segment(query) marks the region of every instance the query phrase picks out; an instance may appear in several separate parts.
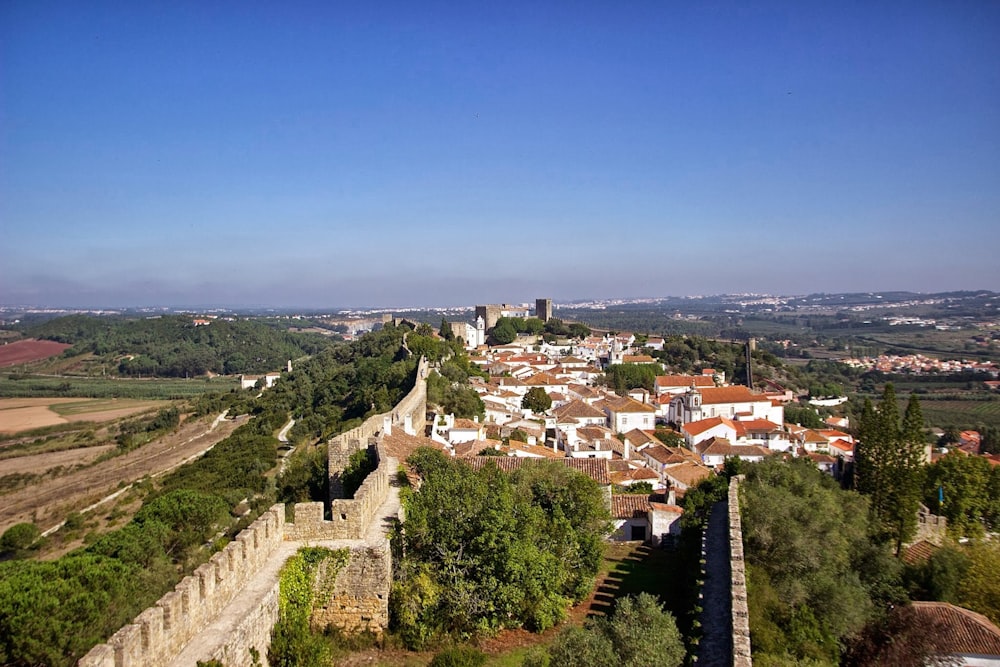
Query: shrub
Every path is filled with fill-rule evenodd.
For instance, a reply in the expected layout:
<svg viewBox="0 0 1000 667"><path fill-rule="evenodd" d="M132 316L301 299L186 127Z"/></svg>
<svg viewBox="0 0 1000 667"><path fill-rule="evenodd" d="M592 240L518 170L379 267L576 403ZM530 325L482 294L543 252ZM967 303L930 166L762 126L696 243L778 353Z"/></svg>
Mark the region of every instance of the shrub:
<svg viewBox="0 0 1000 667"><path fill-rule="evenodd" d="M439 653L433 658L428 667L480 667L486 663L487 656L477 649L465 646L455 646L447 649Z"/></svg>
<svg viewBox="0 0 1000 667"><path fill-rule="evenodd" d="M20 523L12 526L6 530L0 538L0 552L5 553L16 553L27 549L38 540L41 534L37 526L32 523Z"/></svg>

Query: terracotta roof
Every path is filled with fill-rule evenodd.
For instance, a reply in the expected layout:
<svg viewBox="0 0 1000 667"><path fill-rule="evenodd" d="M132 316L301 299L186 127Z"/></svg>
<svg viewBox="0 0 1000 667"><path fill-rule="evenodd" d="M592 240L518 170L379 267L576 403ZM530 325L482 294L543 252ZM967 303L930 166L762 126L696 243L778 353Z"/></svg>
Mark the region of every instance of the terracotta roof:
<svg viewBox="0 0 1000 667"><path fill-rule="evenodd" d="M938 646L952 654L971 654L987 656L1000 656L1000 629L983 615L945 602L922 602L918 601L911 604L921 621L943 628L944 632L939 638Z"/></svg>
<svg viewBox="0 0 1000 667"><path fill-rule="evenodd" d="M651 482L659 481L659 477L655 472L648 468L629 468L627 470L612 472L610 474L611 481L615 484L623 485L632 482L646 481ZM616 463L614 461L609 463Z"/></svg>
<svg viewBox="0 0 1000 667"><path fill-rule="evenodd" d="M642 413L655 412L656 410L653 406L640 402L628 396L623 397L609 396L595 404L600 408L606 407L609 410L616 413Z"/></svg>
<svg viewBox="0 0 1000 667"><path fill-rule="evenodd" d="M553 413L559 421L570 419L576 420L581 419L597 418L606 419L605 413L597 408L580 400L574 400L558 408L554 409Z"/></svg>
<svg viewBox="0 0 1000 667"><path fill-rule="evenodd" d="M420 436L414 436L406 434L402 429L397 427L393 431L391 435L381 435L380 442L388 455L396 458L401 462L410 456L416 448L423 446L428 446L441 451L446 451L444 445L429 438Z"/></svg>
<svg viewBox="0 0 1000 667"><path fill-rule="evenodd" d="M782 431L782 426L765 419L759 418L751 420L741 420L736 422L738 429L741 429L745 432L762 432L773 433Z"/></svg>
<svg viewBox="0 0 1000 667"><path fill-rule="evenodd" d="M669 448L662 444L655 444L643 449L641 453L644 455L649 457L660 463L666 464L670 462L674 455Z"/></svg>
<svg viewBox="0 0 1000 667"><path fill-rule="evenodd" d="M921 540L907 547L901 556L902 560L908 564L914 564L927 561L940 547L926 540Z"/></svg>
<svg viewBox="0 0 1000 667"><path fill-rule="evenodd" d="M670 504L651 501L650 504L651 508L655 511L664 511L679 514L683 514L684 511L682 507Z"/></svg>
<svg viewBox="0 0 1000 667"><path fill-rule="evenodd" d="M565 454L561 450L553 451L551 448L539 445L531 445L514 440L509 440L509 450L519 450L534 457L558 459L564 458Z"/></svg>
<svg viewBox="0 0 1000 667"><path fill-rule="evenodd" d="M656 359L648 355L623 355L623 363L636 363L641 364L656 363Z"/></svg>
<svg viewBox="0 0 1000 667"><path fill-rule="evenodd" d="M836 439L829 443L829 447L845 452L854 452L854 445L851 443L844 440Z"/></svg>
<svg viewBox="0 0 1000 667"><path fill-rule="evenodd" d="M611 483L606 459L590 458L562 458L557 460L565 465L586 475L599 484L607 486ZM530 465L533 459L525 457L477 457L468 458L468 463L475 469L480 469L489 462L495 463L502 471L510 473L518 469L523 465Z"/></svg>
<svg viewBox="0 0 1000 667"><path fill-rule="evenodd" d="M617 494L612 496L612 515L616 519L645 518L651 507L648 495L632 494Z"/></svg>
<svg viewBox="0 0 1000 667"><path fill-rule="evenodd" d="M566 382L561 380L546 372L540 372L534 374L523 383L528 386L535 386L558 385L566 384Z"/></svg>
<svg viewBox="0 0 1000 667"><path fill-rule="evenodd" d="M481 424L472 420L464 418L456 418L452 430L458 429L459 430L479 430Z"/></svg>
<svg viewBox="0 0 1000 667"><path fill-rule="evenodd" d="M730 419L723 417L712 417L705 419L686 423L682 426L682 430L690 435L695 436L699 435L719 425L724 425L736 432L737 429L736 424Z"/></svg>
<svg viewBox="0 0 1000 667"><path fill-rule="evenodd" d="M715 387L714 379L710 376L670 375L664 375L655 377L654 387L666 387L689 388L693 385L696 387Z"/></svg>
<svg viewBox="0 0 1000 667"><path fill-rule="evenodd" d="M687 462L679 465L669 467L664 470L664 475L686 486L692 487L696 485L701 481L714 474L711 469L703 465L691 462Z"/></svg>
<svg viewBox="0 0 1000 667"><path fill-rule="evenodd" d="M632 446L634 447L649 443L650 444L658 444L661 442L655 436L648 432L635 428L623 434L623 438L628 439Z"/></svg>
<svg viewBox="0 0 1000 667"><path fill-rule="evenodd" d="M740 385L734 385L727 387L708 387L699 390L702 396L702 405L712 404L737 403L771 401L765 395L753 393L748 387Z"/></svg>

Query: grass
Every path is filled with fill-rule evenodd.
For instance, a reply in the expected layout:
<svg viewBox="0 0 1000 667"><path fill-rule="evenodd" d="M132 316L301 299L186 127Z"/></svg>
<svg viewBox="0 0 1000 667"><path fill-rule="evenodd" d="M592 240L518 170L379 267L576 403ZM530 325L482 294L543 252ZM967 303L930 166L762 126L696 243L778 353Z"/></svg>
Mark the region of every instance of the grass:
<svg viewBox="0 0 1000 667"><path fill-rule="evenodd" d="M236 378L225 377L188 379L170 378L136 379L104 378L90 378L67 376L54 377L33 375L8 374L0 377L0 397L68 397L91 398L125 398L137 400L166 400L190 398L209 392L226 392L238 387Z"/></svg>
<svg viewBox="0 0 1000 667"><path fill-rule="evenodd" d="M108 399L90 399L68 403L59 403L48 406L50 410L61 416L68 417L101 412L134 408L154 408L160 406L161 401L153 400L125 399L110 398Z"/></svg>

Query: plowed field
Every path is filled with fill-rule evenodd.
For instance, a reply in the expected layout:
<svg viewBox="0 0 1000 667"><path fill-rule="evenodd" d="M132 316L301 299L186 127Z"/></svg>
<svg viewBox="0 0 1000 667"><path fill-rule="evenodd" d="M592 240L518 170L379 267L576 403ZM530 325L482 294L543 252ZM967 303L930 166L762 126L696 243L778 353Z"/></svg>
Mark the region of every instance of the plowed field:
<svg viewBox="0 0 1000 667"><path fill-rule="evenodd" d="M72 345L51 341L29 339L0 345L0 367L5 367L28 363L52 357L60 354Z"/></svg>

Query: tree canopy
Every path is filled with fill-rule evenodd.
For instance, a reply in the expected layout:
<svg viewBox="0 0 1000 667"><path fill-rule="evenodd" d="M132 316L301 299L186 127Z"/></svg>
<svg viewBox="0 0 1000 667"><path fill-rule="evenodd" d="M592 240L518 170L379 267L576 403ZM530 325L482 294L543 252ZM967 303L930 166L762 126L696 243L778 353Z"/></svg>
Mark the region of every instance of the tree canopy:
<svg viewBox="0 0 1000 667"><path fill-rule="evenodd" d="M432 637L442 635L464 637L493 632L501 628L523 626L533 630L544 630L564 618L568 604L586 597L592 586L601 558L601 542L609 516L598 487L592 480L556 462L528 463L510 476L488 463L478 472L462 462L452 461L436 450L420 449L409 460L422 478L421 487L406 499L406 517L402 532L403 558L391 598L394 625L408 646L421 647Z"/></svg>
<svg viewBox="0 0 1000 667"><path fill-rule="evenodd" d="M882 546L870 540L867 504L861 496L841 489L806 459L786 461L771 459L747 466L746 479L740 486L751 627L754 654L800 661L815 660L834 665L847 639L860 630L874 617L875 611L906 598L898 583L899 567Z"/></svg>
<svg viewBox="0 0 1000 667"><path fill-rule="evenodd" d="M855 481L858 491L868 496L874 528L894 542L898 554L902 546L915 532L918 510L923 488L925 447L923 432L924 425L919 403L915 395L911 396L901 423L894 386L888 383L877 409L866 399L859 426L859 440L855 454Z"/></svg>

